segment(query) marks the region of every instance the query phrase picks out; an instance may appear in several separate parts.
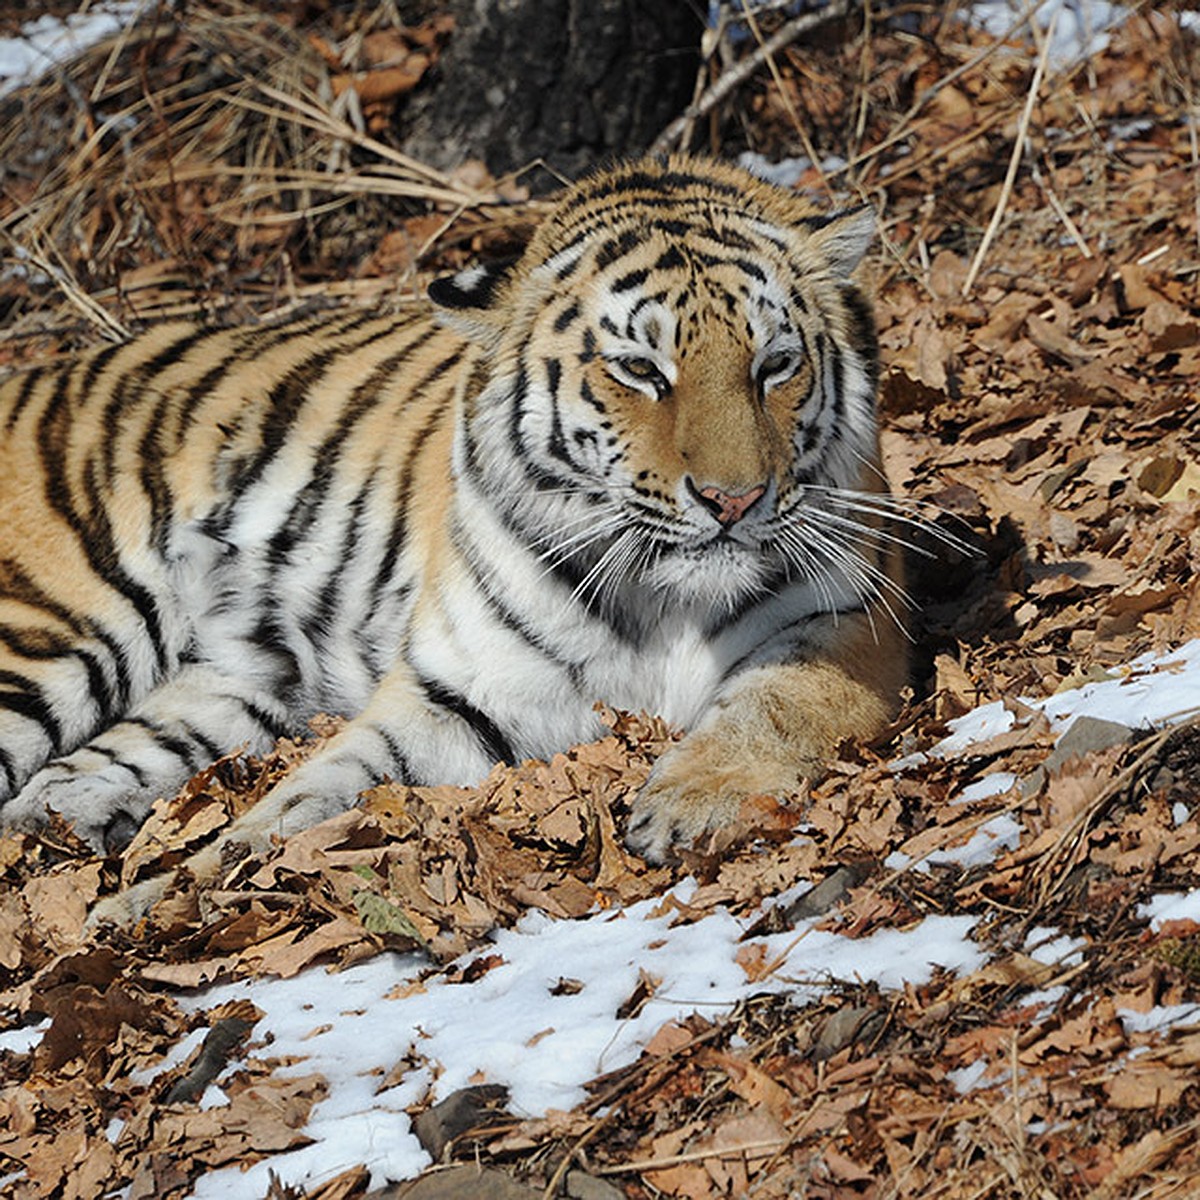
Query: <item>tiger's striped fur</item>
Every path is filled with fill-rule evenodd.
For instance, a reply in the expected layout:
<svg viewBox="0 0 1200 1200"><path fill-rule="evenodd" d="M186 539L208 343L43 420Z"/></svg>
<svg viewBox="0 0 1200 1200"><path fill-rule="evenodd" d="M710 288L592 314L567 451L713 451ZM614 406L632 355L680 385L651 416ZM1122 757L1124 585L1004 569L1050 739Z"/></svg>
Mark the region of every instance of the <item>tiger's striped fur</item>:
<svg viewBox="0 0 1200 1200"><path fill-rule="evenodd" d="M129 342L15 376L0 388L0 792L5 822L28 827L59 811L94 845L142 820L151 802L217 755L243 745L258 751L321 709L353 716L344 729L233 827L231 838L259 845L340 811L383 775L415 782L475 783L496 760L546 755L598 733L594 702L657 712L692 732L661 760L635 805L630 842L651 857L728 819L747 795L792 790L844 737L872 735L888 717L906 672L903 634L883 610L899 583L897 540L886 532L874 413L875 342L868 304L850 276L871 237L863 212L831 217L729 166L680 158L621 166L568 189L512 267L469 270L431 286L432 309L398 317L348 313L247 330L163 324ZM220 857L210 849L192 865L211 877Z"/></svg>

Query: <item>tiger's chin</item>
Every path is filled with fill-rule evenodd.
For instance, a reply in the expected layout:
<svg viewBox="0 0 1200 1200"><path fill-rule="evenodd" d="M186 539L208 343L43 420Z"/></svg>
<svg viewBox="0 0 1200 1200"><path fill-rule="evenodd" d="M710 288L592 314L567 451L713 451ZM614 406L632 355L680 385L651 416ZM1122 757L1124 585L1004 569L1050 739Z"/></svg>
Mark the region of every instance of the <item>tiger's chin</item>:
<svg viewBox="0 0 1200 1200"><path fill-rule="evenodd" d="M659 559L647 571L645 581L653 590L670 596L680 605L731 614L772 591L777 578L771 563L761 552L724 540L691 549L685 549Z"/></svg>

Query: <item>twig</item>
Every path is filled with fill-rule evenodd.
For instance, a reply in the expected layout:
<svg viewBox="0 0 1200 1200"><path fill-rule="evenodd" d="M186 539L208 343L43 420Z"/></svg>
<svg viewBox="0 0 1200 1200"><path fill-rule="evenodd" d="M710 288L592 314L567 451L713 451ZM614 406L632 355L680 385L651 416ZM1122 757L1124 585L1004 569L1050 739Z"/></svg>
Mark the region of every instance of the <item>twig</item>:
<svg viewBox="0 0 1200 1200"><path fill-rule="evenodd" d="M694 109L703 95L706 82L712 74L712 65L721 46L729 13L727 4L720 4L718 8L716 24L708 23L702 34L700 52L701 61L698 68L689 109ZM695 122L694 118L689 118L685 122L680 135L680 142L685 145L691 145Z"/></svg>
<svg viewBox="0 0 1200 1200"><path fill-rule="evenodd" d="M591 1128L575 1141L554 1172L543 1192L543 1200L554 1200L560 1184L571 1164L579 1153L615 1120L616 1116L622 1112L623 1102L619 1102L602 1117L597 1118Z"/></svg>
<svg viewBox="0 0 1200 1200"><path fill-rule="evenodd" d="M975 69L1008 43L1011 38L1031 21L1038 8L1044 4L1046 0L1031 0L1003 33L970 58L923 90L900 120L885 142L872 149L872 154L901 138L905 129L919 112L944 89Z"/></svg>
<svg viewBox="0 0 1200 1200"><path fill-rule="evenodd" d="M1049 205L1065 228L1069 236L1079 249L1085 259L1092 259L1094 255L1083 236L1050 183L1034 162L1032 169L1032 177L1042 190Z"/></svg>
<svg viewBox="0 0 1200 1200"><path fill-rule="evenodd" d="M1197 116L1198 106L1192 95L1190 86L1188 92L1188 123L1191 160L1193 176L1197 245L1200 251L1200 140L1197 129Z"/></svg>
<svg viewBox="0 0 1200 1200"><path fill-rule="evenodd" d="M283 106L283 111L258 104L239 96L231 96L230 100L248 109L283 118L336 137L340 137L363 149L368 150L416 180L432 181L424 193L431 199L447 200L452 203L466 202L473 204L483 203L493 198L457 183L448 176L418 161L367 135L361 134L346 122L335 117L323 108L264 83L258 83L257 88L263 95Z"/></svg>
<svg viewBox="0 0 1200 1200"><path fill-rule="evenodd" d="M777 92L801 141L803 149L826 191L832 199L834 193L826 175L821 166L817 152L784 84L773 54L766 53L766 62ZM747 6L744 17L760 47L765 48L767 44L751 8Z"/></svg>
<svg viewBox="0 0 1200 1200"><path fill-rule="evenodd" d="M1151 764L1155 762L1172 739L1180 737L1183 731L1200 729L1200 715L1193 715L1176 724L1169 725L1153 737L1129 766L1124 769L1093 799L1075 817L1044 855L1038 868L1042 876L1033 908L1037 910L1045 907L1062 890L1077 862L1077 855L1084 846L1089 828L1103 809L1123 794L1129 794Z"/></svg>
<svg viewBox="0 0 1200 1200"><path fill-rule="evenodd" d="M102 307L79 286L57 248L51 243L43 243L40 235L34 234L29 245L23 248L30 263L39 268L57 284L67 298L81 313L85 318L99 329L103 335L113 341L122 342L129 339L130 331ZM19 244L16 239L8 235L15 246ZM51 255L58 259L57 263L51 261Z"/></svg>
<svg viewBox="0 0 1200 1200"><path fill-rule="evenodd" d="M1004 46L1009 38L1028 23L1037 9L1046 0L1033 0L1024 12L1018 15L1001 37L996 39L970 59L924 90L887 136L867 150L852 156L845 165L829 172L831 176L852 171L878 156L907 137L907 129L916 115L946 87L972 70ZM978 137L983 130L976 126L955 142L966 142ZM894 173L888 180L893 183L897 177Z"/></svg>
<svg viewBox="0 0 1200 1200"><path fill-rule="evenodd" d="M653 1170L707 1159L719 1159L760 1152L774 1151L790 1143L791 1138L773 1138L726 1147L715 1147L652 1159L647 1159L609 1166L593 1168L593 1175L604 1176Z"/></svg>
<svg viewBox="0 0 1200 1200"><path fill-rule="evenodd" d="M1055 10L1050 22L1018 126L1008 169L995 210L962 287L962 295L969 298L976 278L1005 213L1024 151L1025 141L1036 101L1044 74L1057 22L1058 10Z"/></svg>
<svg viewBox="0 0 1200 1200"><path fill-rule="evenodd" d="M803 14L788 21L773 35L722 75L706 89L703 95L667 126L651 146L651 153L663 154L678 146L682 135L689 126L707 114L753 75L761 65L810 30L846 15L850 0L835 0L822 10Z"/></svg>

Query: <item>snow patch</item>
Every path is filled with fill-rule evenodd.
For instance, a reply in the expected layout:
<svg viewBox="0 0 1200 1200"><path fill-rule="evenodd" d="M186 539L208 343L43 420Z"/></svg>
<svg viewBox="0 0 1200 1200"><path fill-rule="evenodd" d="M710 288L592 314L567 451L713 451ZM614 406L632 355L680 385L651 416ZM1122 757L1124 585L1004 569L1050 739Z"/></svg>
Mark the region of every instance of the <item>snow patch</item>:
<svg viewBox="0 0 1200 1200"><path fill-rule="evenodd" d="M20 37L0 39L0 96L36 80L59 64L69 62L93 44L117 33L132 23L139 10L145 7L144 0L113 0L93 6L85 13L73 13L62 19L46 15L24 25Z"/></svg>

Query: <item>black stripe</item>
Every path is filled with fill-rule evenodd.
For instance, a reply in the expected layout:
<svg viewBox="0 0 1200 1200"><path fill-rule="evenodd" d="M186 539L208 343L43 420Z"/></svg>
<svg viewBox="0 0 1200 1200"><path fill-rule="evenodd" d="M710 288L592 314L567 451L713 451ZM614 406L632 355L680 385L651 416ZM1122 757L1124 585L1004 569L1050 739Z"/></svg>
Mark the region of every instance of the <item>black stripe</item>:
<svg viewBox="0 0 1200 1200"><path fill-rule="evenodd" d="M378 468L374 468L351 501L338 552L334 557L336 568L324 581L319 591L315 607L300 619L300 628L302 633L313 646L324 642L334 623L334 616L340 606L347 565L351 562L360 536L364 509L378 478Z"/></svg>
<svg viewBox="0 0 1200 1200"><path fill-rule="evenodd" d="M163 395L159 400L150 418L139 447L140 475L141 485L150 502L151 514L149 536L149 543L165 558L169 550L170 537L174 524L174 511L173 494L168 474L164 469L165 461L161 445L161 433L166 413L173 403L171 397Z"/></svg>
<svg viewBox="0 0 1200 1200"><path fill-rule="evenodd" d="M258 482L287 440L304 404L312 397L314 385L340 353L340 348L325 346L313 351L289 368L270 390L264 415L259 430L259 446L248 458L235 464L229 490L230 499L236 503ZM228 511L231 518L237 504L230 502Z"/></svg>
<svg viewBox="0 0 1200 1200"><path fill-rule="evenodd" d="M627 291L642 286L650 276L650 270L646 268L640 268L628 272L619 277L610 284L610 291L617 293Z"/></svg>
<svg viewBox="0 0 1200 1200"><path fill-rule="evenodd" d="M607 410L605 406L596 396L586 379L582 379L580 383L579 392L580 398L582 399L599 413L607 416Z"/></svg>
<svg viewBox="0 0 1200 1200"><path fill-rule="evenodd" d="M283 446L288 443L294 426L305 404L314 398L314 387L332 364L340 358L348 357L375 341L391 335L396 326L385 323L361 340L328 345L326 338L285 372L271 387L259 429L259 446L250 457L235 464L229 492L230 501L228 511L231 517L238 501L257 483ZM379 319L369 314L352 322L348 327L337 331L338 337Z"/></svg>
<svg viewBox="0 0 1200 1200"><path fill-rule="evenodd" d="M170 733L159 724L142 717L129 716L106 732L119 732L122 726L131 726L145 730L150 736L156 746L168 752L181 761L188 770L195 772L204 764L197 755L195 747L187 741ZM126 759L120 758L120 764L132 771L133 767Z"/></svg>
<svg viewBox="0 0 1200 1200"><path fill-rule="evenodd" d="M683 268L687 264L684 256L677 246L671 245L658 259L655 264L655 271L662 271Z"/></svg>
<svg viewBox="0 0 1200 1200"><path fill-rule="evenodd" d="M352 632L360 660L368 669L373 682L377 685L394 666L398 655L398 648L393 642L385 641L373 635L369 617L367 622L359 624ZM400 611L413 590L412 583L405 583L394 590L391 600L395 610Z"/></svg>
<svg viewBox="0 0 1200 1200"><path fill-rule="evenodd" d="M833 421L835 425L845 417L845 396L844 359L842 351L837 342L831 338L827 342L832 368L834 395L826 399L832 404Z"/></svg>
<svg viewBox="0 0 1200 1200"><path fill-rule="evenodd" d="M563 657L540 636L526 621L523 614L519 614L508 604L509 596L493 587L493 573L481 559L478 550L470 540L463 536L461 528L456 524L451 534L455 547L461 555L474 584L491 614L502 626L553 665L567 673L573 683L578 689L582 679L582 667L580 663Z"/></svg>
<svg viewBox="0 0 1200 1200"><path fill-rule="evenodd" d="M202 731L195 727L192 723L185 721L183 725L187 737L194 741L200 748L204 757L207 761L204 765L214 762L224 754L224 747L211 739Z"/></svg>
<svg viewBox="0 0 1200 1200"><path fill-rule="evenodd" d="M558 315L553 324L554 333L562 333L580 316L581 308L578 300L574 300Z"/></svg>
<svg viewBox="0 0 1200 1200"><path fill-rule="evenodd" d="M767 280L766 272L756 263L751 260L744 258L738 258L731 261L731 265L761 283L765 283Z"/></svg>
<svg viewBox="0 0 1200 1200"><path fill-rule="evenodd" d="M551 409L551 427L547 449L551 456L563 462L576 471L581 471L580 466L571 457L565 437L560 406L558 400L558 394L562 372L561 363L556 359L546 359L547 385Z"/></svg>
<svg viewBox="0 0 1200 1200"><path fill-rule="evenodd" d="M517 458L525 458L525 445L520 425L525 411L524 404L530 383L523 353L518 366L518 373L508 397L510 405L510 413L508 426L509 444Z"/></svg>
<svg viewBox="0 0 1200 1200"><path fill-rule="evenodd" d="M0 669L0 683L18 690L13 691L0 690L0 707L26 718L41 726L55 753L62 749L62 728L52 706L42 693L41 689L33 679L14 671Z"/></svg>
<svg viewBox="0 0 1200 1200"><path fill-rule="evenodd" d="M85 479L91 510L87 518L76 510L74 496L67 482L67 452L70 441L70 415L62 405L56 404L48 408L39 424L38 443L43 461L44 494L51 509L61 515L76 534L77 543L92 569L100 579L127 599L139 615L151 643L160 675L167 670L166 646L157 605L151 592L131 576L121 564L111 525L97 491L94 478ZM89 461L89 471L94 472L94 463Z"/></svg>
<svg viewBox="0 0 1200 1200"><path fill-rule="evenodd" d="M724 183L702 175L674 170L656 171L637 164L629 168L598 176L584 182L577 193L560 204L560 210L563 214L606 198L613 198L617 204L639 204L645 199L676 191L686 191L697 187L703 194L699 199L712 195L741 198L745 195L743 189L736 185ZM628 194L635 191L651 192L651 197L635 197L631 200ZM664 199L678 203L685 199L698 199L694 197L665 196Z"/></svg>
<svg viewBox="0 0 1200 1200"><path fill-rule="evenodd" d="M861 291L852 284L842 288L842 295L847 311L851 318L851 328L850 341L866 364L868 376L873 391L877 388L879 380L879 353L877 328L868 302Z"/></svg>
<svg viewBox="0 0 1200 1200"><path fill-rule="evenodd" d="M268 557L271 564L280 565L311 526L337 476L336 469L343 448L354 429L366 414L380 405L386 397L384 385L392 381L399 366L439 331L431 325L418 339L384 360L355 388L334 429L313 453L315 473L298 493L287 516L268 544ZM464 351L461 347L439 361L406 391L406 405L415 405L432 384L458 364Z"/></svg>
<svg viewBox="0 0 1200 1200"><path fill-rule="evenodd" d="M272 658L272 689L278 693L287 694L298 686L302 678L298 657L289 644L286 627L281 617L281 607L277 597L269 595L261 598L257 622L250 636L252 643Z"/></svg>
<svg viewBox="0 0 1200 1200"><path fill-rule="evenodd" d="M513 763L515 755L507 738L485 713L471 705L467 699L436 681L420 678L418 682L430 702L455 714L470 727L480 745L493 761Z"/></svg>
<svg viewBox="0 0 1200 1200"><path fill-rule="evenodd" d="M220 360L189 386L178 424L176 447L182 446L191 427L204 410L202 401L211 397L225 377L244 368L247 362L259 359L266 353L280 345L312 332L321 332L327 337L352 331L368 321L376 319L376 315L368 311L353 313L349 320L332 321L328 313L276 325L251 327L237 332L232 350L220 355ZM229 330L215 330L213 335L226 334Z"/></svg>
<svg viewBox="0 0 1200 1200"><path fill-rule="evenodd" d="M377 722L373 722L370 727L387 748L390 760L390 769L384 772L396 783L420 783L425 781L416 779L401 745L389 729Z"/></svg>
<svg viewBox="0 0 1200 1200"><path fill-rule="evenodd" d="M643 242L643 232L638 229L626 229L616 236L608 239L601 245L595 256L594 266L597 271L602 271L622 257L631 252Z"/></svg>
<svg viewBox="0 0 1200 1200"><path fill-rule="evenodd" d="M30 369L26 371L17 391L17 395L5 424L5 432L11 434L24 410L31 400L38 382L52 373L63 374L59 365L48 365L41 369Z"/></svg>
<svg viewBox="0 0 1200 1200"><path fill-rule="evenodd" d="M0 746L0 769L3 773L5 784L5 795L11 798L18 791L18 778L12 757L4 748Z"/></svg>
<svg viewBox="0 0 1200 1200"><path fill-rule="evenodd" d="M260 707L251 700L240 695L224 693L223 698L234 700L259 726L262 730L275 739L281 738L293 732L292 728L288 723L279 721L270 713Z"/></svg>
<svg viewBox="0 0 1200 1200"><path fill-rule="evenodd" d="M578 486L575 482L550 471L532 459L521 429L521 422L525 412L524 401L529 391L529 368L523 354L519 361L517 377L508 398L511 406L508 428L508 440L514 459L521 467L525 475L537 490L545 491ZM477 473L472 476L484 489Z"/></svg>
<svg viewBox="0 0 1200 1200"><path fill-rule="evenodd" d="M395 512L388 538L371 590L373 610L386 589L395 569L407 535L409 500L413 486L413 478L418 460L429 438L440 429L444 416L453 404L454 394L450 391L427 417L425 423L412 438L401 467L398 491L395 500Z"/></svg>
<svg viewBox="0 0 1200 1200"><path fill-rule="evenodd" d="M102 436L98 450L102 458L105 482L111 484L116 474L115 456L120 440L118 434L121 424L129 419L128 409L130 405L143 399L152 380L177 362L181 356L198 343L217 336L217 331L194 327L180 331L179 336L152 356L126 368L114 383L97 424ZM95 377L85 379L82 404L95 397L90 394L95 382ZM195 396L194 389L189 389L189 400Z"/></svg>
<svg viewBox="0 0 1200 1200"><path fill-rule="evenodd" d="M114 696L112 686L96 657L61 635L42 629L35 634L7 625L0 625L0 641L14 654L33 661L47 661L74 658L81 663L87 676L89 696L99 708L100 724L109 719L114 711Z"/></svg>
<svg viewBox="0 0 1200 1200"><path fill-rule="evenodd" d="M0 560L0 584L3 588L5 596L42 610L62 623L81 638L92 638L101 643L109 653L113 661L116 679L116 695L111 699L109 712L126 707L130 693L127 656L116 638L104 630L91 618L82 618L51 598L13 560ZM108 693L111 698L111 685Z"/></svg>

